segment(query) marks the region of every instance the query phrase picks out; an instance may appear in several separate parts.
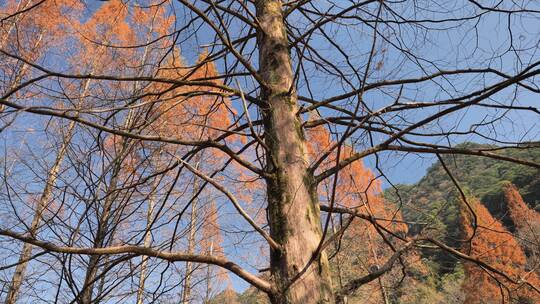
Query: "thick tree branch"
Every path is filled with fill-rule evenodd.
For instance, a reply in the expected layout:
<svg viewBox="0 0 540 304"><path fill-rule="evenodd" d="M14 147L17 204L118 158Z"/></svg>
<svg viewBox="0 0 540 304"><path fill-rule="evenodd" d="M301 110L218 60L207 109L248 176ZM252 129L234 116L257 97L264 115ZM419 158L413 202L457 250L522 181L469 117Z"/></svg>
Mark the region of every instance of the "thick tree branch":
<svg viewBox="0 0 540 304"><path fill-rule="evenodd" d="M147 247L126 245L122 246L117 246L97 248L67 247L58 246L49 242L43 241L8 230L0 229L0 235L5 236L34 245L50 252L59 253L85 255L107 255L132 254L146 256L166 260L171 262L186 261L215 265L227 269L262 291L269 293L273 292L273 288L270 283L248 272L236 264L224 258L208 255L187 254L183 253L160 251Z"/></svg>

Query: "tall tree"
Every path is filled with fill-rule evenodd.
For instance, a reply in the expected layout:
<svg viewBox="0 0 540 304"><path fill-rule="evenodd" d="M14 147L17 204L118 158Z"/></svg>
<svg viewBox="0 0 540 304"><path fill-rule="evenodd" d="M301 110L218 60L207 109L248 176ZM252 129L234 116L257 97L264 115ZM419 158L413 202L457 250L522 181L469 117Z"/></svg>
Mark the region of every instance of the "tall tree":
<svg viewBox="0 0 540 304"><path fill-rule="evenodd" d="M57 3L44 5L30 15L22 15L14 16L15 20L9 21L5 33L1 36L0 45L13 45L14 40L18 42L18 52L30 54L32 60L36 60L47 50L44 42L49 45L59 43L57 35L65 31L68 22L57 13L59 9L66 9L76 10L74 1L60 1ZM31 236L35 235L42 221L43 214L47 206L51 202L52 192L65 155L72 138L75 127L75 122L70 122L66 129L52 165L48 171L44 187L34 207L34 213L28 231ZM27 266L32 257L32 244L25 243L22 247L18 262L12 277L4 303L11 304L16 302L24 279ZM16 88L24 77L29 67L26 63L16 68L11 84L7 86L7 93ZM28 9L33 3L29 0L17 3L9 2L4 13L10 16L12 10L18 11ZM22 41L17 39L16 27L23 25L27 29L37 28L34 34L28 33L26 38ZM48 21L41 17L44 13L50 15L53 19ZM83 95L86 93L83 88Z"/></svg>
<svg viewBox="0 0 540 304"><path fill-rule="evenodd" d="M267 295L272 304L333 303L374 291L379 301L390 301L387 284L419 247L442 251L503 277L511 285L521 284L527 292L540 292L533 278L516 277L522 273L498 262L445 244L425 231L411 237L398 212L402 202L390 205L378 195L383 184L393 187L397 174L406 180L411 169L398 161L403 157L409 162L412 156L469 155L516 163L538 170L540 166L536 161L506 156L498 150L534 148L538 139L528 124L516 123L524 119L535 125L539 110L532 97L539 95L538 8L535 3L459 1L448 5L447 1L310 1L256 0L198 1L176 0L82 2L73 0L72 6L51 6L57 15L66 15L83 25L57 33L65 43L74 45L74 50L47 45L40 57L16 49L36 28L22 20L57 1L18 2L2 19L2 27L11 23L13 38L0 52L7 59L0 80L18 78L16 66L28 66L16 85L1 96L4 147L15 147L18 128L31 121L45 129L51 120L76 123L79 129L68 158L71 164L58 176L63 188L52 195L59 203L45 230L28 236L19 215L34 187L25 177L34 176L46 181L33 162L3 177L7 193L0 193L3 220L0 235L8 243L4 255L21 241L39 247L48 259L36 261L49 284L57 287L55 293L34 293L33 299L65 302L140 301L142 292L153 301L180 301L195 288L191 269L228 270ZM332 275L328 253L343 259L339 239L352 236L369 251L363 253L363 271L336 283ZM195 244L210 222L220 222L220 237L230 250L199 250ZM219 206L218 219L193 220L187 217L212 207L210 201ZM470 137L489 143L505 143L501 148L455 146ZM479 230L486 217L480 207L473 210L471 225ZM85 11L76 17L69 8L80 3ZM459 183L448 170L447 182L460 189ZM27 149L38 156L44 149L36 145ZM92 81L88 91L70 90ZM254 248L264 248L268 255L252 255ZM151 203L148 189L156 189L156 200ZM218 292L212 280L205 293ZM198 223L201 235L193 234ZM319 129L319 140L311 135Z"/></svg>

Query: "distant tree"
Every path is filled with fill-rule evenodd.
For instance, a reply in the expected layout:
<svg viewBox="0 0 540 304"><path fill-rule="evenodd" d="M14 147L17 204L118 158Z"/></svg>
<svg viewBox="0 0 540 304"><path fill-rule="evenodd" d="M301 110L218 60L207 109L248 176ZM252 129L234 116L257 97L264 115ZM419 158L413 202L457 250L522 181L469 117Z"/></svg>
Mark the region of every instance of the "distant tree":
<svg viewBox="0 0 540 304"><path fill-rule="evenodd" d="M537 274L540 274L540 269L538 266L540 262L540 213L530 208L528 204L524 201L516 187L512 184L508 183L503 187L505 202L508 209L509 216L513 223L516 237L524 249L528 257L528 266L532 269L536 269Z"/></svg>
<svg viewBox="0 0 540 304"><path fill-rule="evenodd" d="M506 276L523 278L534 284L538 284L539 280L535 272L526 269L526 256L518 241L500 222L491 215L485 206L475 199L471 199L467 202L475 213L474 220L465 202L463 202L461 217L461 223L464 233L464 251L469 253L473 257L502 271L505 275L500 274L478 266L473 263L465 263L465 279L463 285L466 304L485 303L537 303L540 299L540 295L525 284L510 282Z"/></svg>
<svg viewBox="0 0 540 304"><path fill-rule="evenodd" d="M403 237L407 235L408 227L403 220L400 209L383 198L380 181L376 178L371 170L365 167L363 163L359 161L342 170L341 177L336 185L335 191L331 191L333 186L332 181L324 181L322 185L320 202L326 206L336 202L336 208L344 208L368 215L381 227L374 225L368 221L362 221L352 218L350 223L337 216L331 219L332 233L339 236L334 240L333 248L329 249L330 261L335 278L336 288L345 290L358 288L357 291L340 300L350 303L389 303L398 296L396 292L401 274L397 268L381 277L360 287L351 284L347 285L352 279L367 275L375 269L382 267L392 255L395 244L384 236L387 231ZM327 159L320 164L321 169L331 167L336 160L338 151L331 149L336 144L327 128L318 125L307 132L308 148L313 159L320 159L324 155ZM403 266L410 267L417 271L421 268L418 256L411 254L402 260ZM349 146L345 145L341 148L340 157L344 159L354 154L354 150ZM404 301L405 295L401 295L400 301ZM407 286L411 287L411 282L407 282ZM346 230L342 235L342 230Z"/></svg>
<svg viewBox="0 0 540 304"><path fill-rule="evenodd" d="M206 210L205 221L202 227L200 246L200 252L208 255L212 255L224 258L225 254L223 247L223 240L218 219L218 211L215 202L210 202L207 206ZM204 287L202 294L203 298L203 303L206 303L212 299L218 293L223 290L223 286L227 286L227 284L230 280L227 272L220 268L211 265L207 265L203 271Z"/></svg>

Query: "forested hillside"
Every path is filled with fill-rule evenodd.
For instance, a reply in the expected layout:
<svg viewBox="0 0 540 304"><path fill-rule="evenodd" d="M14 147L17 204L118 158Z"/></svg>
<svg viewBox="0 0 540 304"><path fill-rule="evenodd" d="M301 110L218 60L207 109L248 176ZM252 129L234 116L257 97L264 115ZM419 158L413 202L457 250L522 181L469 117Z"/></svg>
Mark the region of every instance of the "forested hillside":
<svg viewBox="0 0 540 304"><path fill-rule="evenodd" d="M510 254L521 254L522 264L528 264L528 270L538 273L537 263L540 234L540 175L538 170L510 162L499 161L482 157L453 155L440 157L446 168L439 162L431 166L424 177L415 185L401 185L385 190L386 199L401 207L404 219L409 222L409 234L414 235L427 235L443 241L457 248L467 248L467 232L463 225L464 215L469 213L468 208L473 208L479 231L483 223L492 232L478 233L473 238L473 242L491 233L490 239L484 241L490 243L494 251L503 243L512 243L515 247L505 253L499 253L498 260L505 260L499 255ZM472 276L455 257L444 252L425 249L423 253L424 263L429 266L430 274L424 282L431 282L430 286L435 287L431 292L441 295L448 283L448 278L463 280L462 284L457 284L458 289L444 295L446 297L453 295L454 299L446 298L444 302L461 303L466 299L455 299L456 294L467 292L467 281ZM463 143L458 148L490 148L502 155L513 158L521 158L540 163L540 148L524 150L516 149L500 149L496 146L483 145L472 143ZM484 283L480 280L468 288L487 288L489 279ZM470 206L464 206L455 182L459 185ZM517 266L507 263L503 266L510 269ZM466 303L481 303L470 300ZM494 233L493 231L503 231L506 233ZM450 173L455 181L450 178Z"/></svg>
<svg viewBox="0 0 540 304"><path fill-rule="evenodd" d="M528 203L529 207L538 211L540 207L540 175L537 169L513 163L481 157L458 155L442 156L443 161L451 174L464 192L479 199L497 219L502 220L508 228L512 229L512 224L509 218L507 205L504 194L504 185L511 183L517 187L523 200ZM408 221L418 223L417 225L410 225L411 233L416 234L421 229L427 229L439 231L438 236L452 234L458 220L459 208L456 204L451 204L459 195L458 190L441 164L437 162L428 169L426 175L417 183L413 185L398 185L385 191L385 197L392 202L401 206L404 218ZM525 150L513 149L500 150L499 154L509 157L526 159L540 163L540 147ZM491 148L496 152L499 148L495 146L481 145L473 143L465 143L458 146L460 148Z"/></svg>

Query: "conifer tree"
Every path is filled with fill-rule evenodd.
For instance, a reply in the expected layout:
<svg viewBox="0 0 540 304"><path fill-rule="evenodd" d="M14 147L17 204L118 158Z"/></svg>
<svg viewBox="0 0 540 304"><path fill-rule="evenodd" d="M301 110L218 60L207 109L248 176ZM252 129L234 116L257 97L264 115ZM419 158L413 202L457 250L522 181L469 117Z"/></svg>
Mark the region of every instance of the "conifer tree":
<svg viewBox="0 0 540 304"><path fill-rule="evenodd" d="M531 269L535 269L537 274L540 274L540 269L538 265L540 257L540 213L530 208L528 204L523 199L515 185L509 184L503 185L504 196L510 219L514 225L514 232L518 240L524 249L527 256L528 265Z"/></svg>
<svg viewBox="0 0 540 304"><path fill-rule="evenodd" d="M506 229L499 221L492 216L484 205L475 199L469 199L468 202L474 212L474 218L464 201L462 202L461 223L464 234L464 240L463 250L479 260L500 270L512 277L522 277L535 284L539 281L535 272L526 271L526 256L518 241ZM534 303L540 300L539 295L528 286L514 284L498 274L482 268L473 263L465 263L465 279L462 287L466 294L465 304L508 302L515 303ZM476 225L472 225L476 219Z"/></svg>

